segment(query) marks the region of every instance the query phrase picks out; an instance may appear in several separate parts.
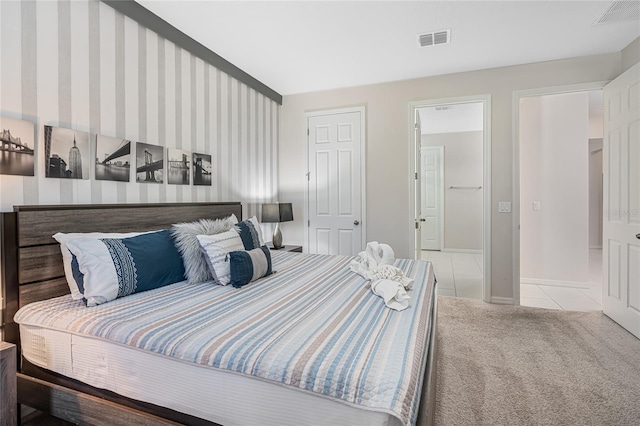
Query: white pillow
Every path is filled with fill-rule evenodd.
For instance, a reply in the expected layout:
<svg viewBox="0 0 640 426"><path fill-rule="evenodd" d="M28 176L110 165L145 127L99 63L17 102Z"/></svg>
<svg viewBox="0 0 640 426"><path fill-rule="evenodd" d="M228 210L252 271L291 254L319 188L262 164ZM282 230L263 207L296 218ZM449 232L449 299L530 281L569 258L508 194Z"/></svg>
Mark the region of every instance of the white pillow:
<svg viewBox="0 0 640 426"><path fill-rule="evenodd" d="M230 264L227 254L232 251L244 250L244 246L241 238L237 231L233 229L222 233L214 235L198 235L197 238L208 263L213 277L216 283L222 285L228 285L230 282Z"/></svg>
<svg viewBox="0 0 640 426"><path fill-rule="evenodd" d="M259 238L260 246L264 245L265 244L262 231L261 226L256 216L254 215L249 219L247 220L251 221L255 228L257 232Z"/></svg>
<svg viewBox="0 0 640 426"><path fill-rule="evenodd" d="M90 239L113 238L126 238L144 234L140 232L120 233L104 233L95 232L91 233L57 233L52 236L54 239L60 243L61 255L62 253L64 272L73 300L79 300L84 297L83 293L80 289L78 284L74 278L72 270L72 264L73 256L67 247L67 242L76 239ZM152 233L156 231L148 231Z"/></svg>
<svg viewBox="0 0 640 426"><path fill-rule="evenodd" d="M76 256L79 270L84 284L84 297L88 307L94 306L131 294L154 289L184 280L184 265L181 257L169 229L155 232L141 234L130 238L78 239L67 241L67 249Z"/></svg>

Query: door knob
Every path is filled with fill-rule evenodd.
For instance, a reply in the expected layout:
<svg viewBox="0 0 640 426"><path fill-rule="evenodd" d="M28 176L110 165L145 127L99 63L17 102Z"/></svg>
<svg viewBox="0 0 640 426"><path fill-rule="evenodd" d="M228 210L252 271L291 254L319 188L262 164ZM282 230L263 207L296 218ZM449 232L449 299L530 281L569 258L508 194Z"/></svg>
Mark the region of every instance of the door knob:
<svg viewBox="0 0 640 426"><path fill-rule="evenodd" d="M640 233L638 233L637 235L636 233L636 238L639 239L640 239Z"/></svg>
<svg viewBox="0 0 640 426"><path fill-rule="evenodd" d="M355 226L359 225L360 222L357 220L356 219L353 223L355 224L353 225L357 225Z"/></svg>
<svg viewBox="0 0 640 426"><path fill-rule="evenodd" d="M420 219L421 222L425 222L427 220L423 218Z"/></svg>

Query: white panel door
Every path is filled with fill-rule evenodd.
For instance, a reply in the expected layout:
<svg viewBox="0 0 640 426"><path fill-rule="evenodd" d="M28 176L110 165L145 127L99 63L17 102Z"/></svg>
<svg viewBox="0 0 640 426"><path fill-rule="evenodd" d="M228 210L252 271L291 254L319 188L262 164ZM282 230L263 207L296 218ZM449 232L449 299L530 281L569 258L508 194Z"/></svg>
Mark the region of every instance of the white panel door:
<svg viewBox="0 0 640 426"><path fill-rule="evenodd" d="M414 202L414 212L415 232L414 237L415 259L422 259L422 221L420 220L421 216L422 205L421 170L422 161L421 158L421 142L422 134L421 119L419 110L415 108L414 113L414 147L415 152L414 165Z"/></svg>
<svg viewBox="0 0 640 426"><path fill-rule="evenodd" d="M442 200L442 175L443 155L444 147L421 147L422 198L420 203L422 203L420 220L422 221L422 250L441 250L442 208L441 204Z"/></svg>
<svg viewBox="0 0 640 426"><path fill-rule="evenodd" d="M363 143L362 112L358 111L329 113L321 115L311 115L307 117L308 131L308 168L309 172L308 209L308 249L309 253L355 255L363 249L362 238L363 221L362 214L363 209L362 202L361 153Z"/></svg>
<svg viewBox="0 0 640 426"><path fill-rule="evenodd" d="M605 116L604 125L603 167L604 182L603 249L603 312L640 339L640 63L636 65L605 86L604 93Z"/></svg>

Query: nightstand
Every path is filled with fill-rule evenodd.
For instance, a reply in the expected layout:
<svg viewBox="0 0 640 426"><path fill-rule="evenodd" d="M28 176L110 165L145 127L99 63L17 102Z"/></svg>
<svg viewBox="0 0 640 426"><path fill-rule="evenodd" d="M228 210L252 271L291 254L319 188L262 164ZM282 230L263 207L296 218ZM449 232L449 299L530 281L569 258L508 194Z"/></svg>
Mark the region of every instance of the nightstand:
<svg viewBox="0 0 640 426"><path fill-rule="evenodd" d="M280 249L276 249L271 245L273 244L267 244L270 250L276 251L289 252L295 252L302 253L302 246L292 245L285 245L281 248Z"/></svg>
<svg viewBox="0 0 640 426"><path fill-rule="evenodd" d="M17 424L17 402L16 365L17 361L16 346L0 340L0 424L10 426Z"/></svg>

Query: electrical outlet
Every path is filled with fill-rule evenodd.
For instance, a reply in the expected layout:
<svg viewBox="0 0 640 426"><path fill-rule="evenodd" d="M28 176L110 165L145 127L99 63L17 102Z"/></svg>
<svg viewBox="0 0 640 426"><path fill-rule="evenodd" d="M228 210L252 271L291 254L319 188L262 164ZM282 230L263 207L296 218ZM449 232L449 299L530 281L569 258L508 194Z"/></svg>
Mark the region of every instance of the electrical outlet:
<svg viewBox="0 0 640 426"><path fill-rule="evenodd" d="M511 211L511 202L499 202L499 207L498 211L501 213L510 213Z"/></svg>
<svg viewBox="0 0 640 426"><path fill-rule="evenodd" d="M540 201L533 201L533 211L540 211L541 209Z"/></svg>

